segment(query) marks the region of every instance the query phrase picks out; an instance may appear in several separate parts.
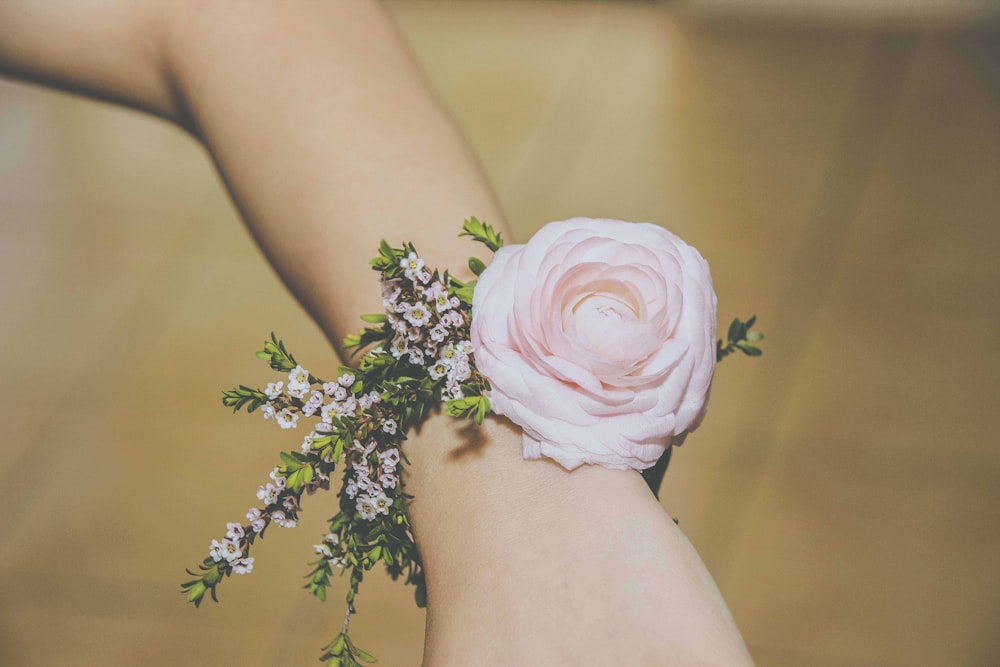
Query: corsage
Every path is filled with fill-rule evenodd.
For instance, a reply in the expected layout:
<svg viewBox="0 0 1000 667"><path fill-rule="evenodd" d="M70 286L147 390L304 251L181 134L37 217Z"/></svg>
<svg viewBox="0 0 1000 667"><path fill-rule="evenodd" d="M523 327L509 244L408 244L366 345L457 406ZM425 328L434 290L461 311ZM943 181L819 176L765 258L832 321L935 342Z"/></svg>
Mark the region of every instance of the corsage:
<svg viewBox="0 0 1000 667"><path fill-rule="evenodd" d="M331 478L339 474L339 507L315 550L304 588L324 601L335 573L349 578L342 630L324 648L320 659L330 665L353 667L376 659L353 643L348 628L364 573L383 563L391 577L414 585L417 606L426 604L425 579L408 518L404 474L406 434L441 406L448 415L481 423L491 411L522 427L525 458L549 457L569 470L583 464L640 470L656 494L672 445L679 444L703 419L716 362L736 350L757 357L762 334L751 329L756 318L731 323L726 342L716 339L716 299L707 264L698 251L664 228L652 224L578 218L544 225L527 244L507 246L491 226L471 217L461 231L495 253L490 265L471 257L469 267L478 278L464 283L447 272L427 267L411 242L395 248L383 241L370 266L379 274L384 312L362 316L368 327L345 340L345 347L362 354L356 368L342 367L329 379L306 370L273 334L257 355L284 376L260 389L242 385L222 394L225 406L259 413L284 430L295 430L311 419L298 449L280 454L281 462L259 488L245 521L229 522L224 537L212 540L208 555L182 586L188 601L198 605L227 577L250 573L254 567L253 546L273 527L296 527L303 497L331 487Z"/></svg>

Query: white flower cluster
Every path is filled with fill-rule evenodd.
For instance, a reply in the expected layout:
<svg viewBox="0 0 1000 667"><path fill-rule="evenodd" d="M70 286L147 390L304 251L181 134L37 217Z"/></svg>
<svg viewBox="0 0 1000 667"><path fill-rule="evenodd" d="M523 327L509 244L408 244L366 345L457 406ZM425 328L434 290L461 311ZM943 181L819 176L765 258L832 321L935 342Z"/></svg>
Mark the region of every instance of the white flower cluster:
<svg viewBox="0 0 1000 667"><path fill-rule="evenodd" d="M317 554L324 557L331 566L339 568L343 568L347 562L342 551L340 538L337 534L329 533L324 538L323 543L313 546Z"/></svg>
<svg viewBox="0 0 1000 667"><path fill-rule="evenodd" d="M209 554L212 560L217 563L224 560L229 563L234 573L239 574L247 574L253 570L254 557L243 557L242 542L245 534L243 526L238 523L228 523L226 537L221 540L212 540Z"/></svg>
<svg viewBox="0 0 1000 667"><path fill-rule="evenodd" d="M410 363L420 366L426 366L432 379L446 378L446 385L443 393L445 400L462 398L461 383L471 378L470 356L472 351L471 342L462 338L467 328L466 317L459 308L461 303L458 298L449 295L447 287L424 270L424 261L412 252L400 261L408 285L399 279L387 280L383 275L381 279L383 302L389 323L395 332L388 351L397 359L407 357Z"/></svg>
<svg viewBox="0 0 1000 667"><path fill-rule="evenodd" d="M269 400L260 408L265 419L274 421L283 429L296 428L300 415L310 417L319 413L323 420L316 431L333 431L332 417L356 417L359 411L367 409L380 401L380 397L376 391L356 397L350 391L356 379L352 373L344 373L334 382L329 382L322 385L322 391L312 388L309 371L298 365L289 373L287 387L282 381L267 384L264 393ZM286 401L283 396L298 399L302 402L301 409ZM304 453L308 451L307 444L304 440L302 449ZM330 397L330 403L324 402Z"/></svg>
<svg viewBox="0 0 1000 667"><path fill-rule="evenodd" d="M401 455L398 447L375 451L393 441L400 428L398 421L373 408L383 400L377 390L362 394L354 374L346 371L333 382L322 383L297 364L284 380L266 384L261 412L266 420L273 420L281 429L296 429L300 417L317 417L322 420L302 439L301 453L311 455L315 443L336 430L334 419L373 419L374 434L364 443L354 440L344 459L350 470L343 492L354 502L359 517L369 522L391 513L397 489L401 487L400 470ZM472 346L468 337L468 316L461 308L461 301L448 293L448 289L413 251L399 261L405 278L388 279L381 277L383 304L387 312L387 320L394 333L388 351L396 360L405 358L412 364L424 368L432 380L444 380L443 400L462 398L461 384L472 378ZM227 562L236 574L251 572L254 558L244 556L253 535L261 533L270 522L289 529L298 525L299 494L286 491L286 480L276 467L270 474L271 481L259 487L256 494L263 507L251 507L247 513L248 525L228 523L226 538L211 542L210 557L215 563ZM345 544L332 532L314 549L334 566L345 567ZM314 481L304 487L307 492L329 487L329 473L313 467ZM382 347L368 353L375 356L386 354ZM328 453L324 460L328 465L334 462Z"/></svg>
<svg viewBox="0 0 1000 667"><path fill-rule="evenodd" d="M359 460L352 464L353 475L346 483L344 491L349 498L356 500L356 510L365 521L372 521L379 515L387 515L393 503L392 498L385 491L395 489L399 483L398 469L401 455L396 447L378 453L379 465L373 469L367 457L375 450L377 444L373 439L364 445L355 439L352 447L353 451L359 454Z"/></svg>
<svg viewBox="0 0 1000 667"><path fill-rule="evenodd" d="M244 526L238 523L227 523L227 534L223 540L212 540L209 554L212 560L217 563L224 560L229 563L235 574L246 574L252 572L254 557L243 557L243 546L247 539L247 530L257 533L261 533L270 521L282 527L295 528L298 522L296 517L299 510L298 499L293 495L281 495L286 485L285 478L280 475L278 468L274 468L269 475L272 481L258 487L256 497L264 503L265 508L251 507L246 515L250 525Z"/></svg>

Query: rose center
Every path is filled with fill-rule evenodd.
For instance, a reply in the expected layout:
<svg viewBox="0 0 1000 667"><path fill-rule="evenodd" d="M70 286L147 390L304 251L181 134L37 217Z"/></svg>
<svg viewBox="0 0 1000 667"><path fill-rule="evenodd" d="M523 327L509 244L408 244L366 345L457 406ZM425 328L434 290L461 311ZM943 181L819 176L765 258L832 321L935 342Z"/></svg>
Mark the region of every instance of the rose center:
<svg viewBox="0 0 1000 667"><path fill-rule="evenodd" d="M625 295L606 292L591 292L583 295L571 309L574 328L580 342L598 352L618 357L622 355L622 338L639 318L636 308Z"/></svg>

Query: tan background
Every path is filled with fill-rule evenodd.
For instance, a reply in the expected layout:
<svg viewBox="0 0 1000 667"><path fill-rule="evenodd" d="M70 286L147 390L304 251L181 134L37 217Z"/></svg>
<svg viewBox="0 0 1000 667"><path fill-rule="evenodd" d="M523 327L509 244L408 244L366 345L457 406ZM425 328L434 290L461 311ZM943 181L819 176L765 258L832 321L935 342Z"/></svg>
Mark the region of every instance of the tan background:
<svg viewBox="0 0 1000 667"><path fill-rule="evenodd" d="M522 240L543 222L582 214L661 222L701 249L713 266L722 320L756 311L767 334L763 359L726 361L717 378L709 420L674 457L662 499L702 554L727 598L755 657L761 665L1000 665L1000 451L996 446L1000 326L1000 23L974 10L983 3L924 2L874 15L855 2L844 12L772 1L757 13L735 3L407 3L392 6L432 79L476 146ZM311 665L342 619L339 594L323 605L298 588L333 498L311 497L302 528L273 534L257 551L257 572L221 586L222 605L185 606L177 586L229 520L242 516L280 450L298 446L298 439L221 408L219 390L237 383L263 384L272 375L252 354L273 329L310 368L334 363L321 334L284 290L242 228L203 151L179 130L130 112L10 82L0 82L0 509L0 665ZM407 591L376 577L361 593L356 639L390 666L419 662L423 622ZM359 275L357 289L375 289L369 277Z"/></svg>

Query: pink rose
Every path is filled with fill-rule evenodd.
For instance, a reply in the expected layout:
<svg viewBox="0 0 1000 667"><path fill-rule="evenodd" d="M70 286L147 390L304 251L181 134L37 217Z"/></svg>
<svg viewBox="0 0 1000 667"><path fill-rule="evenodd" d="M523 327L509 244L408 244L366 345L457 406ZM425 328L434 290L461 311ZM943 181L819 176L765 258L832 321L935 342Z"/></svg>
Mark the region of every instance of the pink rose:
<svg viewBox="0 0 1000 667"><path fill-rule="evenodd" d="M698 251L667 230L653 224L576 218L543 226L527 244L502 247L480 277L474 293L471 337L477 366L493 386L488 395L494 412L506 416L522 428L525 458L550 457L569 470L586 463L621 469L643 469L653 465L667 447L701 423L715 366L716 300L707 264Z"/></svg>

